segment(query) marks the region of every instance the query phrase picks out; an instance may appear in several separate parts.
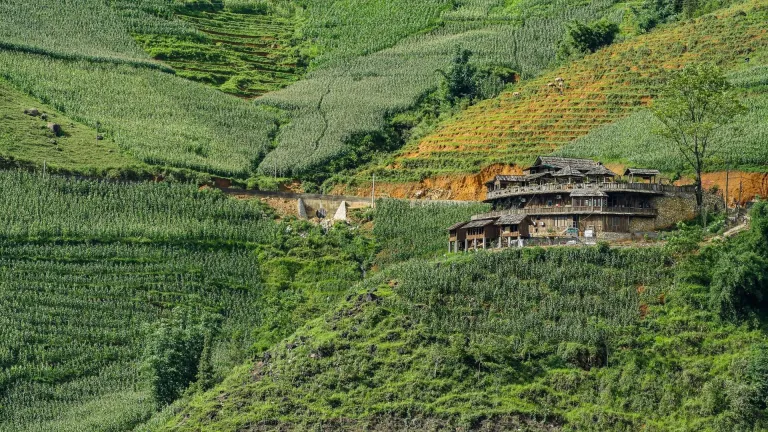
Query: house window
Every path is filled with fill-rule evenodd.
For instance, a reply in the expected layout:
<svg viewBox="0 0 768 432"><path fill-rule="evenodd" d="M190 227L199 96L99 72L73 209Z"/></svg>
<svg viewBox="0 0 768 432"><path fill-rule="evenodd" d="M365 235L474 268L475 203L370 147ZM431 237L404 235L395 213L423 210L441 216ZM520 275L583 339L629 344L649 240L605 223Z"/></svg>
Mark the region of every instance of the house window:
<svg viewBox="0 0 768 432"><path fill-rule="evenodd" d="M468 234L472 236L482 235L484 232L483 228L471 228L468 230Z"/></svg>

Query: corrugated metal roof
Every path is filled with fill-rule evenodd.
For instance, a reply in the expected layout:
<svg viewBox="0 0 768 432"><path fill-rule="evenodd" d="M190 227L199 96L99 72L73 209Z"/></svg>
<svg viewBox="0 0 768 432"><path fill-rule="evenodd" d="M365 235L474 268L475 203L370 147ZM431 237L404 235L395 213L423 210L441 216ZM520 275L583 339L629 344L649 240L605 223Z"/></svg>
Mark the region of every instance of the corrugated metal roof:
<svg viewBox="0 0 768 432"><path fill-rule="evenodd" d="M525 181L525 176L519 175L497 175L496 178L497 179L501 181Z"/></svg>
<svg viewBox="0 0 768 432"><path fill-rule="evenodd" d="M628 168L625 172L624 175L632 175L651 176L660 175L660 171L655 169Z"/></svg>
<svg viewBox="0 0 768 432"><path fill-rule="evenodd" d="M570 197L607 197L606 193L600 190L596 189L584 189L580 190L575 190L570 193Z"/></svg>
<svg viewBox="0 0 768 432"><path fill-rule="evenodd" d="M529 216L525 214L516 214L514 215L505 215L500 217L495 223L495 225L516 225L521 223Z"/></svg>
<svg viewBox="0 0 768 432"><path fill-rule="evenodd" d="M495 219L481 219L479 220L475 220L468 223L461 228L465 229L474 228L479 228L484 227L493 223L494 223Z"/></svg>
<svg viewBox="0 0 768 432"><path fill-rule="evenodd" d="M598 165L599 163L593 160L587 159L567 158L547 156L539 156L533 166L544 165L561 169L567 166L570 166L574 169L582 171L587 171Z"/></svg>

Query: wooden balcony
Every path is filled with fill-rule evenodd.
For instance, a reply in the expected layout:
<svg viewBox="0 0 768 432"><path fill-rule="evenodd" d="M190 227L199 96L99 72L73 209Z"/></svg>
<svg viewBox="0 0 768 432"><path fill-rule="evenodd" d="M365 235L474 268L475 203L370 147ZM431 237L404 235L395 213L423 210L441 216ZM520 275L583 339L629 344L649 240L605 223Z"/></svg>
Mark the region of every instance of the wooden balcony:
<svg viewBox="0 0 768 432"><path fill-rule="evenodd" d="M578 190L599 190L607 193L616 192L628 192L649 194L682 193L691 193L695 192L695 186L682 186L666 185L651 183L620 183L611 182L607 183L584 183L562 184L550 184L523 186L515 186L491 191L487 192L486 201L507 197L522 196L534 194L553 194L557 193L568 194L573 191Z"/></svg>
<svg viewBox="0 0 768 432"><path fill-rule="evenodd" d="M578 206L554 206L550 207L533 207L517 209L508 209L471 216L473 220L478 219L483 219L513 214L524 214L532 216L541 215L590 215L594 214L611 215L624 215L633 216L654 217L658 215L657 209L649 208L623 207Z"/></svg>

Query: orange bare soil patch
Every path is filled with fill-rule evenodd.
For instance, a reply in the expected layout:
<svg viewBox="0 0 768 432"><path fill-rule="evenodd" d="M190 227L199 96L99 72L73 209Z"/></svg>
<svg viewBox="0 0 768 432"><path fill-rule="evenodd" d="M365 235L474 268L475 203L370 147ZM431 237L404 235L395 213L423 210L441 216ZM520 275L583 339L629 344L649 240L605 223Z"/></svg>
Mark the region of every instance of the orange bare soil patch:
<svg viewBox="0 0 768 432"><path fill-rule="evenodd" d="M677 69L686 64L703 60L713 61L726 68L743 61L744 56L764 46L768 31L758 9L765 7L763 2L750 2L717 15L711 15L672 26L666 26L626 42L613 45L552 72L526 82L494 99L477 104L420 141L409 145L401 151L394 165L400 170L446 169L464 173L475 171L480 167L496 163L509 165L530 163L538 155L546 154L587 133L594 128L621 119L637 107L647 105L658 92L667 71ZM552 86L558 76L564 80L564 87Z"/></svg>
<svg viewBox="0 0 768 432"><path fill-rule="evenodd" d="M419 182L393 183L376 183L376 196L406 199L420 199L480 201L485 199L486 191L485 182L501 174L522 174L522 167L498 164L487 167L477 174L440 176ZM740 184L742 203L747 202L757 196L768 197L768 173L754 173L733 171L728 174L729 203L733 204L739 195ZM724 191L726 186L726 172L714 172L703 175L703 185L705 189L710 190L716 186L719 190ZM371 192L371 184L367 183L360 186L351 188L343 185L337 186L331 194L363 196L368 197ZM625 168L622 164L607 164L608 169L621 174ZM678 185L692 184L693 180L689 177L677 182Z"/></svg>
<svg viewBox="0 0 768 432"><path fill-rule="evenodd" d="M768 172L762 173L730 172L728 175L728 192L727 196L729 205L735 204L741 195L741 204L747 202L758 196L762 198L768 197ZM724 193L726 186L726 172L715 172L702 175L702 184L705 189L710 190L715 186Z"/></svg>
<svg viewBox="0 0 768 432"><path fill-rule="evenodd" d="M485 188L484 183L501 174L522 174L521 168L515 166L496 164L484 168L480 173L468 175L453 175L441 176L419 182L393 183L376 183L376 197L382 197L413 199L454 200L479 201L485 199ZM352 188L342 185L338 186L333 190L332 194L344 195L371 196L371 183Z"/></svg>

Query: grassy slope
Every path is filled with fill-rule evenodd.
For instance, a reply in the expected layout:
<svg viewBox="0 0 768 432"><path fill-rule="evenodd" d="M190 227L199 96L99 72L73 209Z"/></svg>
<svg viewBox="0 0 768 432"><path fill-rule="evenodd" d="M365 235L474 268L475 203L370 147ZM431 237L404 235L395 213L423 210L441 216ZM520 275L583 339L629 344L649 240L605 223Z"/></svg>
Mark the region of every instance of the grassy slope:
<svg viewBox="0 0 768 432"><path fill-rule="evenodd" d="M655 430L750 430L765 414L755 414L747 399L750 386L759 385L747 373L756 360L754 348L768 340L763 332L723 322L699 306L704 287L674 283L676 270L669 267L660 248L603 251L593 248L510 251L458 256L432 261L413 261L388 269L363 283L337 310L311 322L259 359L240 368L221 385L195 399L172 418L162 430L386 430L409 428L416 430Z"/></svg>
<svg viewBox="0 0 768 432"><path fill-rule="evenodd" d="M406 147L391 161L390 170L378 170L377 175L412 181L426 174L474 172L493 163L528 164L536 155L549 153L597 127L620 120L637 107L648 104L659 88L665 71L696 61L713 61L728 69L740 64L749 53L765 49L766 30L763 24L768 17L765 1L757 0L715 14L675 25L669 25L623 43L615 44L583 59L524 83L502 94L499 98L483 102L469 109L422 140ZM563 77L567 86L562 95L546 86L557 77ZM763 153L756 151L744 165L754 166L765 162ZM733 141L733 149L740 149L740 141ZM754 128L765 129L765 124L761 121ZM581 156L602 157L598 152ZM518 98L512 92L521 92Z"/></svg>
<svg viewBox="0 0 768 432"><path fill-rule="evenodd" d="M98 121L119 147L147 164L191 169L219 175L247 177L272 145L271 135L276 131L277 116L238 99L146 65L151 62L129 34L134 31L182 35L195 31L171 19L162 19L144 10L167 10L167 4L158 0L143 0L139 2L115 2L114 8L95 0L80 0L64 3L48 0L34 3L15 1L4 3L0 23L13 37L10 41L24 40L32 27L39 36L29 37L28 45L15 50L0 52L0 75L14 86L55 108L74 120L94 127Z"/></svg>
<svg viewBox="0 0 768 432"><path fill-rule="evenodd" d="M326 232L305 223L277 223L258 203L234 201L217 191L200 190L192 186L161 184L122 184L43 178L20 173L0 172L0 262L0 431L124 431L147 419L155 410L146 373L142 369L143 353L155 324L171 315L173 308L184 306L198 313L209 312L220 315L223 324L212 345L213 371L220 378L250 354L257 353L293 332L299 325L335 305L346 288L360 279L372 247L371 241L343 225Z"/></svg>
<svg viewBox="0 0 768 432"><path fill-rule="evenodd" d="M51 172L59 171L95 174L104 174L111 170L117 170L141 165L140 162L121 151L110 137L100 141L96 140L97 133L94 129L70 119L61 113L42 105L36 100L17 91L6 82L0 81L0 115L3 120L3 128L0 134L0 155L7 160L22 164L31 164L40 166L45 162ZM57 138L46 127L48 121L62 125L64 134ZM49 116L47 120L27 115L22 111L35 107Z"/></svg>

